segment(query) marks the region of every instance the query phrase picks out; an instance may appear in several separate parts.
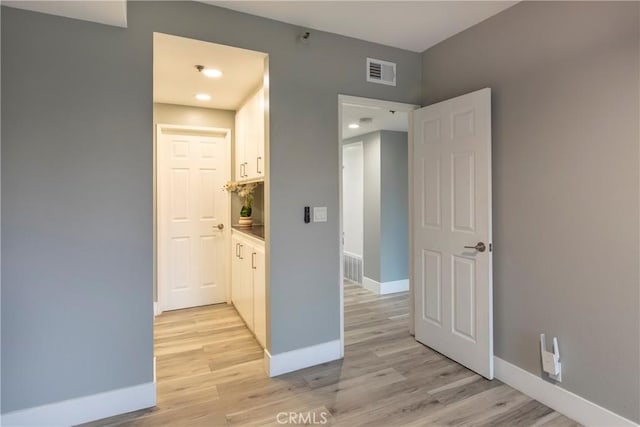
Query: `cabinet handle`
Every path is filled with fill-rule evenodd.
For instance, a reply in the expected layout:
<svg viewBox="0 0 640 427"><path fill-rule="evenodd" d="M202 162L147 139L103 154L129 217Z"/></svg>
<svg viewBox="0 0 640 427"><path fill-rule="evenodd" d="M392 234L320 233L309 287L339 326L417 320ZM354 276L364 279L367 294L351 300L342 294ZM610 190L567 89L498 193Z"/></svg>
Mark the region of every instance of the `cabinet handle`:
<svg viewBox="0 0 640 427"><path fill-rule="evenodd" d="M240 259L244 259L243 256L243 246L242 244L238 245L240 246L240 250L239 253L240 253L239 257Z"/></svg>
<svg viewBox="0 0 640 427"><path fill-rule="evenodd" d="M252 269L257 269L256 265L255 264L255 259L257 258L255 258L257 254L254 251L252 254Z"/></svg>
<svg viewBox="0 0 640 427"><path fill-rule="evenodd" d="M238 243L236 243L236 257L240 258L239 257L239 248L240 244Z"/></svg>
<svg viewBox="0 0 640 427"><path fill-rule="evenodd" d="M241 163L243 164L240 164L240 177L244 177L245 175L244 171L245 163Z"/></svg>
<svg viewBox="0 0 640 427"><path fill-rule="evenodd" d="M248 162L245 162L244 164L245 166L244 171L245 175L243 176L247 177L249 176L247 172L246 171L248 164Z"/></svg>
<svg viewBox="0 0 640 427"><path fill-rule="evenodd" d="M262 159L262 157L258 156L260 157L257 157L257 166L256 170L257 168L257 173L260 174L263 172L260 169L259 164Z"/></svg>

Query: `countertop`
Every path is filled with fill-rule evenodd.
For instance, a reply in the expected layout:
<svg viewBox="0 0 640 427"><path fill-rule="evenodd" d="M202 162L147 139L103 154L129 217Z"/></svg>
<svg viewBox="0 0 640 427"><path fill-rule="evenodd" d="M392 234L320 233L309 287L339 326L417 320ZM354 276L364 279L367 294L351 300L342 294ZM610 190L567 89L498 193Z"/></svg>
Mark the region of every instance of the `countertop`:
<svg viewBox="0 0 640 427"><path fill-rule="evenodd" d="M244 227L237 225L232 225L232 229L246 234L264 241L265 232L264 225L254 225L250 227Z"/></svg>

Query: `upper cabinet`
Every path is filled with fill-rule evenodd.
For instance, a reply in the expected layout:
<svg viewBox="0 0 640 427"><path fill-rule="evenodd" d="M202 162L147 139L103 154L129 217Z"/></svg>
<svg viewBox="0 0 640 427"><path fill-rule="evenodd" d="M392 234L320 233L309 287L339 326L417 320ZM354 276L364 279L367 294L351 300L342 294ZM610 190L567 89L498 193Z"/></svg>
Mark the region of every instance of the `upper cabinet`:
<svg viewBox="0 0 640 427"><path fill-rule="evenodd" d="M264 179L265 161L264 162L265 140L265 96L264 89L260 88L237 112L235 121L236 131L235 173L237 181L257 180Z"/></svg>

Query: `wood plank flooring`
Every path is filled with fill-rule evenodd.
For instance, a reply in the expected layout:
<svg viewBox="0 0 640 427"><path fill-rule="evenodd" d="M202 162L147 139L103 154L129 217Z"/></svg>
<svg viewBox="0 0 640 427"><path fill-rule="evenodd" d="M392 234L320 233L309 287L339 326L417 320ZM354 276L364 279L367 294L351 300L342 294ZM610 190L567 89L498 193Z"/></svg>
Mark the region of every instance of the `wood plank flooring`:
<svg viewBox="0 0 640 427"><path fill-rule="evenodd" d="M232 306L220 305L164 313L155 320L155 352L157 359L158 402L156 407L89 423L84 426L180 426L199 427L289 425L380 426L522 426L569 427L578 424L496 380L488 381L456 363L418 343L408 333L408 295L404 293L379 296L353 284L345 284L345 359L269 379L264 372L262 350Z"/></svg>

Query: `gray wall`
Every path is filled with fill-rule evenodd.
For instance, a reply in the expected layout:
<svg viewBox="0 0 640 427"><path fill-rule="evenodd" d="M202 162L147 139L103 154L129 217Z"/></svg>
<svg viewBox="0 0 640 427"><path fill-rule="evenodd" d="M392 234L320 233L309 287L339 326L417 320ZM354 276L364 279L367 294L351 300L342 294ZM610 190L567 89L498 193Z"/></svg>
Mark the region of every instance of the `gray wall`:
<svg viewBox="0 0 640 427"><path fill-rule="evenodd" d="M421 89L421 55L313 30L308 46L297 43L300 28L195 2L129 2L127 30L3 7L2 16L2 246L2 412L6 412L152 381L153 209L153 142L152 65L153 31L162 32L266 52L270 54L270 133L271 208L270 271L271 354L339 339L338 143L338 93L411 103L419 102ZM367 55L398 63L398 87L367 83L363 77ZM301 212L304 206L328 206L328 223L304 224Z"/></svg>
<svg viewBox="0 0 640 427"><path fill-rule="evenodd" d="M353 141L358 140L363 142L363 169L364 179L363 206L364 210L363 229L363 258L364 276L377 281L381 280L380 276L381 238L381 196L380 192L381 170L381 151L380 147L381 143L380 132L375 132L350 140Z"/></svg>
<svg viewBox="0 0 640 427"><path fill-rule="evenodd" d="M493 105L494 311L495 355L535 374L540 374L539 333L559 337L563 369L563 387L635 421L639 421L639 290L638 286L639 190L639 4L635 2L523 2L428 50L423 57L424 105L486 87L492 87Z"/></svg>
<svg viewBox="0 0 640 427"><path fill-rule="evenodd" d="M408 133L382 130L381 135L381 179L380 183L381 205L381 227L380 282L388 282L409 279L408 201Z"/></svg>
<svg viewBox="0 0 640 427"><path fill-rule="evenodd" d="M386 282L407 279L409 274L408 255L409 248L408 235L408 133L382 130L347 139L344 144L363 141L364 185L364 249L363 254L364 276L379 282Z"/></svg>

